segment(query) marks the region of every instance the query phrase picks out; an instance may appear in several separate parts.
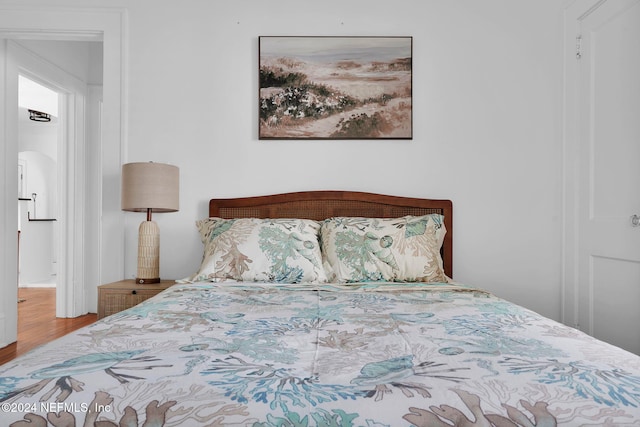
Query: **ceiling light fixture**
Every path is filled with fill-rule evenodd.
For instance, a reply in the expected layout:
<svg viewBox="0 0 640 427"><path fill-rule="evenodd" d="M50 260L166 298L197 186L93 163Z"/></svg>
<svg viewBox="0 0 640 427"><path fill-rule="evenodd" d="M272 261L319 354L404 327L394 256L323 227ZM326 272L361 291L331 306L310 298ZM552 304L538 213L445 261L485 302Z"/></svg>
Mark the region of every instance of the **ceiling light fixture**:
<svg viewBox="0 0 640 427"><path fill-rule="evenodd" d="M42 122L50 122L51 118L50 114L34 110L28 109L29 115L29 119L33 121Z"/></svg>

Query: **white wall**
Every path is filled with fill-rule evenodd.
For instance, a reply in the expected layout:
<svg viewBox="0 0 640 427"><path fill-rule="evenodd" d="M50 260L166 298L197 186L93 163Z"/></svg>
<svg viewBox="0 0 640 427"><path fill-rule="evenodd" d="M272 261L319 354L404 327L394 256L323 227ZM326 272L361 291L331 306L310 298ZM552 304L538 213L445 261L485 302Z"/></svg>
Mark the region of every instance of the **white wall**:
<svg viewBox="0 0 640 427"><path fill-rule="evenodd" d="M26 118L29 114L27 108L19 108L19 138L18 142L20 151L37 151L47 156L53 161L57 161L58 121L56 117L52 118L51 122L38 122L32 121Z"/></svg>
<svg viewBox="0 0 640 427"><path fill-rule="evenodd" d="M207 200L213 196L240 196L315 189L348 189L418 197L452 198L455 212L454 278L481 287L556 319L560 318L561 272L561 201L562 11L567 2L554 0L349 0L328 0L320 2L245 0L241 1L167 0L22 0L20 4L127 8L125 88L126 118L124 162L150 160L175 164L181 168L181 209L179 213L154 215L162 234L161 277L179 279L195 271L201 258L201 245L192 222L206 215ZM257 43L259 35L413 35L414 140L408 141L258 141L257 136ZM126 212L125 277L135 276L137 228L142 216Z"/></svg>
<svg viewBox="0 0 640 427"><path fill-rule="evenodd" d="M38 151L20 151L17 159L24 161L25 167L24 175L25 174L26 188L25 197L32 198L32 194L36 193L35 204L32 199L27 205L31 219L51 219L56 217L57 209L57 192L56 163L52 158ZM55 139L52 143L56 143Z"/></svg>
<svg viewBox="0 0 640 427"><path fill-rule="evenodd" d="M19 271L18 280L19 286L30 286L55 285L57 271L56 266L57 261L56 246L54 241L57 225L54 221L32 221L28 219L48 219L55 218L57 182L56 177L56 164L52 158L38 151L21 151L17 157L25 163L26 192L25 196L31 200L22 200L18 202L20 239L19 248ZM54 132L49 137L49 145L56 144L56 137L55 128L50 128ZM37 194L35 202L32 197L32 192Z"/></svg>

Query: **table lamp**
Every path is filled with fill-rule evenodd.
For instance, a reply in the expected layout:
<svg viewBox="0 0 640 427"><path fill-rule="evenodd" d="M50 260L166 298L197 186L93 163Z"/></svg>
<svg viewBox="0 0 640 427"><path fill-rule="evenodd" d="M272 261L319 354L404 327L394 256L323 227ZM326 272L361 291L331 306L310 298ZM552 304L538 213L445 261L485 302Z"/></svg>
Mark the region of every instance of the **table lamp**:
<svg viewBox="0 0 640 427"><path fill-rule="evenodd" d="M152 221L152 212L174 212L179 210L179 167L167 164L146 162L124 164L122 168L122 210L136 212L147 212L147 219L139 226L138 247L137 271L136 284L160 283L159 269L159 228L156 222Z"/></svg>

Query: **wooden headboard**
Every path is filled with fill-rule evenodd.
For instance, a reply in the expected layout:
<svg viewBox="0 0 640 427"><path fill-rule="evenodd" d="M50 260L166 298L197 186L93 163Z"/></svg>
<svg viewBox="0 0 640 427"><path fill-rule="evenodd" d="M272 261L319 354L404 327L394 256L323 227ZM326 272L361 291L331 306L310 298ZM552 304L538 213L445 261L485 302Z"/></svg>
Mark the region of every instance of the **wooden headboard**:
<svg viewBox="0 0 640 427"><path fill-rule="evenodd" d="M393 218L409 215L421 215L436 213L444 215L447 231L441 252L443 259L445 273L452 278L452 258L453 252L452 247L453 225L452 201L448 200L434 200L385 195L361 192L343 191L307 191L263 196L219 199L211 199L209 203L209 216L224 218L296 218L309 219L321 221L327 218L338 216L384 218Z"/></svg>

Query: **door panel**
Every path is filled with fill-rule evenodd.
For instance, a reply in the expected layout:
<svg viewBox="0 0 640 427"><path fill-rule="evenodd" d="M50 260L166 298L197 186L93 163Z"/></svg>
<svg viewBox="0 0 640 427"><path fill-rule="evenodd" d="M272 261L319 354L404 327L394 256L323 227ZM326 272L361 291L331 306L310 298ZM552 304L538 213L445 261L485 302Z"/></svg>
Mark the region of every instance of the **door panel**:
<svg viewBox="0 0 640 427"><path fill-rule="evenodd" d="M640 181L640 126L636 125L640 118L640 64L639 58L640 26L640 5L637 1L634 6L620 14L615 9L602 12L615 15L602 24L598 18L594 22L586 21L587 28L591 25L600 25L591 30L591 49L592 65L591 90L593 94L592 115L592 137L593 151L592 155L593 193L592 200L593 216L598 218L609 217L624 218L630 216L638 206L638 197Z"/></svg>
<svg viewBox="0 0 640 427"><path fill-rule="evenodd" d="M579 94L580 116L579 166L578 247L578 290L579 300L578 315L580 327L596 337L640 354L640 240L640 227L632 227L630 219L633 214L640 213L640 50L637 45L640 35L640 0L609 0L601 3L581 16L581 53L579 61Z"/></svg>

